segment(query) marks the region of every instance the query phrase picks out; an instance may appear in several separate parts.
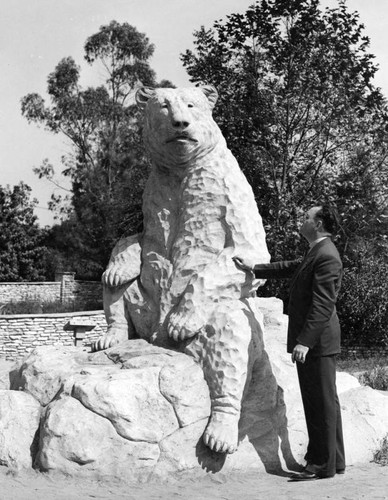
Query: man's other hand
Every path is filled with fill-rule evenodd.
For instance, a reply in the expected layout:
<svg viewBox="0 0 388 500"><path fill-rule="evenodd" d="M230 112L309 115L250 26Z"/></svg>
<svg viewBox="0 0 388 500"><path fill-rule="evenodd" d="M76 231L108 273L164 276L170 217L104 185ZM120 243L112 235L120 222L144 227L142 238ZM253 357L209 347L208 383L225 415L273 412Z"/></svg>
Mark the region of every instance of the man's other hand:
<svg viewBox="0 0 388 500"><path fill-rule="evenodd" d="M301 344L297 344L293 350L292 355L292 360L293 364L296 361L302 363L304 363L306 359L307 354L310 348Z"/></svg>

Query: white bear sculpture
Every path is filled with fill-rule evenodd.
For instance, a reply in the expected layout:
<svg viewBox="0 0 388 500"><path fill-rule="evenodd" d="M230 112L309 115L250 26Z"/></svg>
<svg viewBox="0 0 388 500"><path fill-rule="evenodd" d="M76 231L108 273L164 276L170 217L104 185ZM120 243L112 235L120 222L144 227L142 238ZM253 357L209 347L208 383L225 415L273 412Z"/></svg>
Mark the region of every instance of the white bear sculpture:
<svg viewBox="0 0 388 500"><path fill-rule="evenodd" d="M241 404L251 378L253 367L263 354L261 315L255 305L255 291L260 283L253 276L238 269L231 258L236 254L250 256L254 261L268 262L270 257L267 250L264 231L253 193L212 116L212 110L219 95L211 85L199 88L177 88L140 89L136 94L137 103L144 111L144 140L152 162L152 170L143 195L144 230L142 234L123 239L114 248L110 262L103 276L104 290L104 306L108 327L107 333L93 344L93 350L103 350L129 338L141 338L157 345L175 349L190 355L202 366L209 389L212 406L210 419L204 434L204 441L214 452L233 453L237 448Z"/></svg>

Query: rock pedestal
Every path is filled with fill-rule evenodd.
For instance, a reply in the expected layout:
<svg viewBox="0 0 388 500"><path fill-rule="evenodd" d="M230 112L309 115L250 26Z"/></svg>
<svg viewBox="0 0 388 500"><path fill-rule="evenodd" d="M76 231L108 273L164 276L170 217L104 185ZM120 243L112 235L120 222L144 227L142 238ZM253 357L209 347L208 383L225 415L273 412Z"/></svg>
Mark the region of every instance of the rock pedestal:
<svg viewBox="0 0 388 500"><path fill-rule="evenodd" d="M238 451L231 456L212 452L201 441L210 413L209 391L200 366L190 357L181 353L151 345L143 340L131 340L105 351L90 353L71 347L38 347L11 376L11 382L6 388L6 378L1 378L4 389L0 390L0 464L12 468L35 467L43 471L55 471L81 477L117 479L128 482L170 478L185 471L214 473L254 468L259 472L277 472L282 469L297 470L305 452L307 437L295 368L285 350L287 318L281 313L282 303L275 299L257 299L264 314L266 354L256 368L244 399L239 428L241 442ZM348 464L370 460L387 432L388 397L367 387L361 387L356 379L347 374L339 373L337 382L342 409L344 433Z"/></svg>

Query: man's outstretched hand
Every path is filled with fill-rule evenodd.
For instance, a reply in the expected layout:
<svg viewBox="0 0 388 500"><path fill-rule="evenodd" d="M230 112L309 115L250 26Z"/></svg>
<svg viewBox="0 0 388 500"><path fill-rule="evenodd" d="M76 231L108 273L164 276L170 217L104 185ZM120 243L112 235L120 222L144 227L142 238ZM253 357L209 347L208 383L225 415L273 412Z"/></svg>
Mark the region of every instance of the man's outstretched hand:
<svg viewBox="0 0 388 500"><path fill-rule="evenodd" d="M234 256L232 258L236 265L243 270L253 272L254 266L255 265L253 262L246 258L244 258L240 256Z"/></svg>

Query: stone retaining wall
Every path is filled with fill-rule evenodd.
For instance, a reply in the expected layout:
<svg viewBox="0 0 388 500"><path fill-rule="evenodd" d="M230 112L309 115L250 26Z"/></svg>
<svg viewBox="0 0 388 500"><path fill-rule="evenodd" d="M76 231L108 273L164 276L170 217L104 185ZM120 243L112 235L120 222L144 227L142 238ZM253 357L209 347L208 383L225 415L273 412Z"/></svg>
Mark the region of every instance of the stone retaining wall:
<svg viewBox="0 0 388 500"><path fill-rule="evenodd" d="M35 347L45 345L70 345L87 346L106 331L106 323L103 311L80 312L53 314L42 314L34 315L30 314L18 315L0 315L0 359L17 360L25 356ZM362 346L343 346L341 356L358 358L375 356L388 357L388 348L373 349ZM93 286L97 282L90 282ZM95 289L91 286L93 293Z"/></svg>
<svg viewBox="0 0 388 500"><path fill-rule="evenodd" d="M106 331L106 323L103 311L90 311L86 312L65 313L57 314L21 315L0 315L0 358L8 360L17 360L25 356L33 349L38 346L47 345L76 345L80 347L88 345Z"/></svg>
<svg viewBox="0 0 388 500"><path fill-rule="evenodd" d="M61 294L61 302L73 302L80 306L84 305L90 302L96 303L97 302L102 302L102 284L99 282L74 281L72 282L67 282L63 288Z"/></svg>

